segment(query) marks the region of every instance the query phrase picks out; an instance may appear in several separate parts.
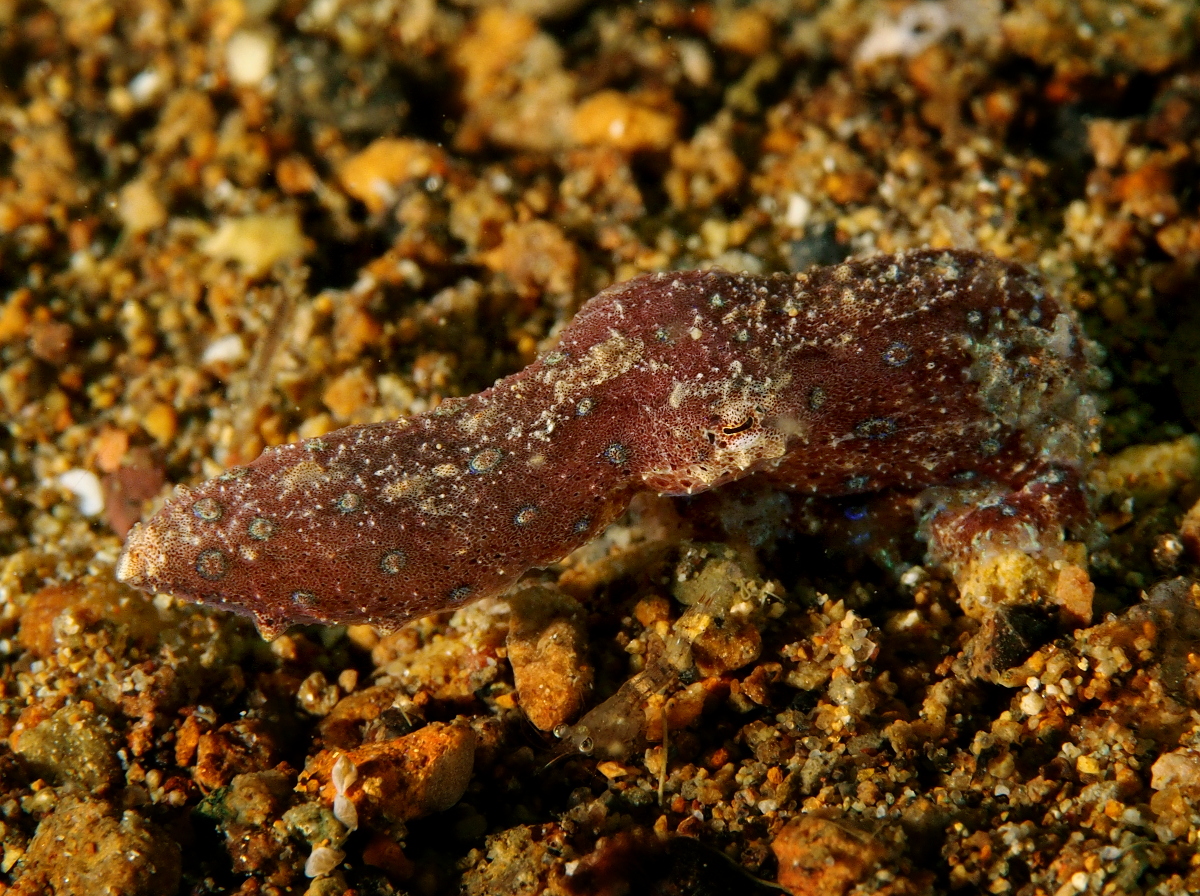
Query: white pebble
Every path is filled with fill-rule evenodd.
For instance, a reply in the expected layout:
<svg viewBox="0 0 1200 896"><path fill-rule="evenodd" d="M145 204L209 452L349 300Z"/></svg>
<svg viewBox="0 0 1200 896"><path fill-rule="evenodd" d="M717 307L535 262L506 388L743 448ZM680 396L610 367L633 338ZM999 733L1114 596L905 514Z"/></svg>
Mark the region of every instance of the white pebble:
<svg viewBox="0 0 1200 896"><path fill-rule="evenodd" d="M803 227L807 222L812 209L811 201L797 193L791 193L788 198L784 219L785 224L789 227L798 229Z"/></svg>
<svg viewBox="0 0 1200 896"><path fill-rule="evenodd" d="M235 363L242 360L247 356L244 342L239 334L230 334L214 341L207 346L202 355L202 363L206 364L215 363Z"/></svg>
<svg viewBox="0 0 1200 896"><path fill-rule="evenodd" d="M712 80L714 64L712 59L703 43L690 39L682 39L674 42L683 74L694 85L704 87L710 84Z"/></svg>
<svg viewBox="0 0 1200 896"><path fill-rule="evenodd" d="M331 772L331 780L337 794L344 794L347 788L354 784L358 777L357 768L345 754L340 754L335 762Z"/></svg>
<svg viewBox="0 0 1200 896"><path fill-rule="evenodd" d="M324 876L338 867L345 857L345 852L324 846L317 846L312 852L306 862L304 872L307 877L312 878Z"/></svg>
<svg viewBox="0 0 1200 896"><path fill-rule="evenodd" d="M925 569L919 565L913 565L906 570L900 577L901 584L908 588L915 588L928 577Z"/></svg>
<svg viewBox="0 0 1200 896"><path fill-rule="evenodd" d="M333 816L350 831L358 830L358 815L356 806L348 797L340 793L335 796L333 803Z"/></svg>
<svg viewBox="0 0 1200 896"><path fill-rule="evenodd" d="M1187 748L1182 748L1173 752L1161 754L1151 767L1151 788L1156 791L1160 791L1170 786L1181 786L1190 790L1200 784L1200 754Z"/></svg>
<svg viewBox="0 0 1200 896"><path fill-rule="evenodd" d="M946 4L932 0L924 0L907 7L894 19L886 15L878 16L871 30L856 50L855 59L858 64L869 64L883 58L902 57L911 58L942 38L953 28L955 23Z"/></svg>
<svg viewBox="0 0 1200 896"><path fill-rule="evenodd" d="M164 80L160 73L152 69L147 69L134 77L128 84L126 89L137 104L143 105L154 99L164 86Z"/></svg>
<svg viewBox="0 0 1200 896"><path fill-rule="evenodd" d="M231 36L226 46L226 65L229 76L233 83L242 86L256 86L261 84L271 72L272 58L274 50L274 40L268 33L252 30L240 30Z"/></svg>
<svg viewBox="0 0 1200 896"><path fill-rule="evenodd" d="M1023 712L1030 716L1034 716L1040 713L1045 707L1045 702L1041 695L1034 692L1032 692L1023 696L1020 702L1020 707Z"/></svg>
<svg viewBox="0 0 1200 896"><path fill-rule="evenodd" d="M94 516L100 513L104 507L104 501L101 483L95 473L84 469L75 468L62 473L59 477L59 482L61 486L76 496L78 510L85 516Z"/></svg>

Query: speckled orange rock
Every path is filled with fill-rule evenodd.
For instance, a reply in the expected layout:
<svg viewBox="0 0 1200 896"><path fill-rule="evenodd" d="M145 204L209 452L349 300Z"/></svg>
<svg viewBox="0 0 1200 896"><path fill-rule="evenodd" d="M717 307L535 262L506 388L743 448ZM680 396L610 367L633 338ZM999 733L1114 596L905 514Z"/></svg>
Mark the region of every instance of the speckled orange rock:
<svg viewBox="0 0 1200 896"><path fill-rule="evenodd" d="M331 711L320 720L319 731L326 746L334 749L349 750L359 745L363 727L377 719L388 709L394 705L400 691L399 687L378 685L363 689L347 695L337 702Z"/></svg>
<svg viewBox="0 0 1200 896"><path fill-rule="evenodd" d="M562 148L568 141L576 76L564 68L563 49L530 16L505 4L484 8L450 52L450 60L462 79L462 98L466 107L461 126L455 133L456 147L470 151L480 149L485 142L511 148L544 152Z"/></svg>
<svg viewBox="0 0 1200 896"><path fill-rule="evenodd" d="M90 703L65 706L47 718L30 725L23 719L16 726L9 739L10 747L37 774L55 784L75 783L95 793L107 793L121 780L122 772L117 756L117 736L109 719L97 712Z"/></svg>
<svg viewBox="0 0 1200 896"><path fill-rule="evenodd" d="M413 179L446 174L447 161L444 153L436 147L423 141L411 139L381 138L347 160L338 171L339 180L347 193L364 203L372 213L378 213L392 205L395 199L395 191L403 184Z"/></svg>
<svg viewBox="0 0 1200 896"><path fill-rule="evenodd" d="M155 825L146 822L133 812L122 813L107 803L96 801L64 806L42 820L17 872L15 883L9 892L17 896L43 896L49 892L59 896L95 896L99 894L122 894L126 896L154 896L176 892L181 874L181 850L178 843Z"/></svg>
<svg viewBox="0 0 1200 896"><path fill-rule="evenodd" d="M474 732L464 724L432 723L409 735L343 752L326 750L314 756L301 776L298 789L319 794L327 804L333 805L337 790L332 779L333 767L343 755L357 770L356 781L346 788L345 795L354 805L360 818L386 822L407 821L449 808L461 798L471 777L476 739Z"/></svg>
<svg viewBox="0 0 1200 896"><path fill-rule="evenodd" d="M794 896L839 896L868 881L872 873L888 855L888 848L867 831L855 824L835 819L815 816L804 816L793 820L773 839L771 846L779 865L778 883Z"/></svg>
<svg viewBox="0 0 1200 896"><path fill-rule="evenodd" d="M673 144L678 125L675 116L617 91L606 90L589 97L576 109L572 123L572 136L575 141L584 145L608 145L625 151L666 150Z"/></svg>
<svg viewBox="0 0 1200 896"><path fill-rule="evenodd" d="M108 620L121 619L128 636L143 646L151 643L161 622L152 606L126 589L116 587L110 579L100 577L88 578L51 586L40 590L30 598L23 611L17 635L17 643L35 657L46 658L72 637Z"/></svg>
<svg viewBox="0 0 1200 896"><path fill-rule="evenodd" d="M547 292L554 294L567 294L572 289L579 262L577 249L558 226L543 220L533 220L526 222L503 225L500 244L482 255L481 259L485 265L507 277L519 295L527 299L540 296Z"/></svg>
<svg viewBox="0 0 1200 896"><path fill-rule="evenodd" d="M586 658L587 637L586 614L575 599L552 589L535 586L518 592L509 599L512 612L507 650L521 706L530 722L541 731L550 731L579 715L591 690L593 671Z"/></svg>

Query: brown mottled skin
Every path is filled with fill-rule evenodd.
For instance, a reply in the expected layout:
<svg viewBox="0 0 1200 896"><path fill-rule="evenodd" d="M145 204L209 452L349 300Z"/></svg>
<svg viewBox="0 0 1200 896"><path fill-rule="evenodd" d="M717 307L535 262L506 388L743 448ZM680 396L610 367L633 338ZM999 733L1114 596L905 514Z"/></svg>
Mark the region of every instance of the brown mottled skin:
<svg viewBox="0 0 1200 896"><path fill-rule="evenodd" d="M880 256L785 277L694 271L643 276L604 291L584 305L554 351L478 395L445 402L433 413L389 423L348 427L326 436L268 450L252 464L177 494L156 516L130 533L117 573L127 583L251 614L266 635L297 621L366 622L385 627L503 591L529 568L551 564L596 535L642 490L688 495L754 474L803 493L834 496L894 490L921 497L932 555L941 560L978 546L979 534L990 527L1036 552L1088 515L1078 478L1094 451L1097 414L1086 387L1092 368L1076 318L1021 266L961 249Z"/></svg>

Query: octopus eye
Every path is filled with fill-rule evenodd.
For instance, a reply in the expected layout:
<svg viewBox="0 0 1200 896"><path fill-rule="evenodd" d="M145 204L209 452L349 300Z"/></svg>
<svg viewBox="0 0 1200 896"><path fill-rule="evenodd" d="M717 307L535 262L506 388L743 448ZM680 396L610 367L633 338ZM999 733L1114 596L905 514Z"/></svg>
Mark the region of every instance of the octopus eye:
<svg viewBox="0 0 1200 896"><path fill-rule="evenodd" d="M743 422L730 427L722 427L722 432L726 435L733 435L745 432L752 428L756 421L752 414L746 418Z"/></svg>

